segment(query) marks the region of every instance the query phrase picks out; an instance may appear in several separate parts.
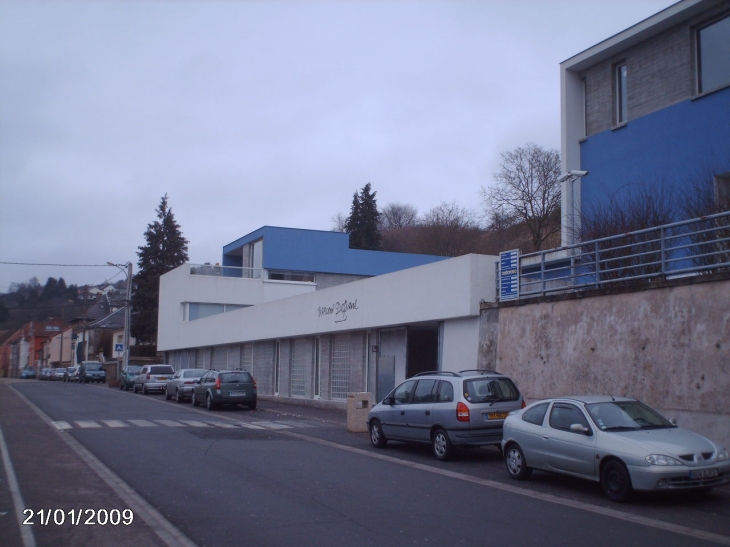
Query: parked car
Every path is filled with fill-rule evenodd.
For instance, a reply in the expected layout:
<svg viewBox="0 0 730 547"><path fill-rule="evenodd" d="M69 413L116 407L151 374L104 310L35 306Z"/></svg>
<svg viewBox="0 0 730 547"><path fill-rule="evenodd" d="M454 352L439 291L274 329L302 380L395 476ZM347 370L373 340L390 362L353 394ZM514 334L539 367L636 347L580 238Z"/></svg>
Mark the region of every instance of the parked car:
<svg viewBox="0 0 730 547"><path fill-rule="evenodd" d="M106 374L101 362L97 361L82 361L79 371L79 381L85 383L94 382L98 382L102 383L106 382Z"/></svg>
<svg viewBox="0 0 730 547"><path fill-rule="evenodd" d="M182 403L186 399L192 396L193 387L196 382L206 371L205 369L179 369L167 383L165 387L165 399L169 400L174 397L177 403Z"/></svg>
<svg viewBox="0 0 730 547"><path fill-rule="evenodd" d="M441 461L453 458L457 446L466 448L501 444L503 421L509 412L525 407L524 400L517 387L509 377L493 371L480 370L456 372L423 372L403 382L370 410L368 420L371 442L376 448L382 448L391 440L431 444L435 457Z"/></svg>
<svg viewBox="0 0 730 547"><path fill-rule="evenodd" d="M51 376L53 369L51 368L43 368L40 373L39 375L39 379L42 380L49 380Z"/></svg>
<svg viewBox="0 0 730 547"><path fill-rule="evenodd" d="M129 391L128 390L134 387L134 381L137 376L143 367L139 365L129 365L122 370L120 378L120 389Z"/></svg>
<svg viewBox="0 0 730 547"><path fill-rule="evenodd" d="M68 367L66 374L63 381L70 382L79 382L79 374L80 366L76 366Z"/></svg>
<svg viewBox="0 0 730 547"><path fill-rule="evenodd" d="M257 406L257 383L249 372L241 370L220 370L210 369L193 385L192 400L193 406L198 406L204 402L208 410L212 410L222 404L229 404L235 407L238 403L247 405L249 409L255 410Z"/></svg>
<svg viewBox="0 0 730 547"><path fill-rule="evenodd" d="M29 368L28 368L21 370L20 378L23 379L35 379L36 375L34 370Z"/></svg>
<svg viewBox="0 0 730 547"><path fill-rule="evenodd" d="M513 479L524 480L530 477L533 469L558 472L599 482L610 501L625 502L635 490L706 490L730 482L730 457L727 449L698 434L678 427L655 410L635 399L606 396L582 396L539 401L510 415L505 422L502 446L508 473Z"/></svg>
<svg viewBox="0 0 730 547"><path fill-rule="evenodd" d="M133 390L136 393L139 389L145 395L150 391L163 391L168 380L173 376L175 371L172 366L164 364L154 364L143 366L139 373L134 379Z"/></svg>
<svg viewBox="0 0 730 547"><path fill-rule="evenodd" d="M66 373L66 368L64 367L60 367L52 369L51 378L49 379L56 381L63 381Z"/></svg>

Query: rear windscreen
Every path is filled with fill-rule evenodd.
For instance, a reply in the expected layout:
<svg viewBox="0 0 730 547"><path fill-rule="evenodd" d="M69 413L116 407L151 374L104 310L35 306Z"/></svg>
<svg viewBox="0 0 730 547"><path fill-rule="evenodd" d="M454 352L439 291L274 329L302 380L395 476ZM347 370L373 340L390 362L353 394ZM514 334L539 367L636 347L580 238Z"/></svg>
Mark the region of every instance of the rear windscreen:
<svg viewBox="0 0 730 547"><path fill-rule="evenodd" d="M90 363L85 365L85 369L88 371L98 371L102 370L102 365L99 363Z"/></svg>
<svg viewBox="0 0 730 547"><path fill-rule="evenodd" d="M156 366L151 366L150 371L151 374L174 374L174 371L172 367L168 365L160 365Z"/></svg>
<svg viewBox="0 0 730 547"><path fill-rule="evenodd" d="M202 376L205 371L204 369L201 369L197 370L188 370L184 372L183 373L183 377L186 378L197 378Z"/></svg>
<svg viewBox="0 0 730 547"><path fill-rule="evenodd" d="M517 387L509 378L503 377L501 378L479 378L468 380L464 382L465 397L469 402L476 403L496 401L506 401L517 400L520 396Z"/></svg>
<svg viewBox="0 0 730 547"><path fill-rule="evenodd" d="M252 378L250 374L246 372L233 372L231 373L224 373L220 375L221 383L252 383Z"/></svg>

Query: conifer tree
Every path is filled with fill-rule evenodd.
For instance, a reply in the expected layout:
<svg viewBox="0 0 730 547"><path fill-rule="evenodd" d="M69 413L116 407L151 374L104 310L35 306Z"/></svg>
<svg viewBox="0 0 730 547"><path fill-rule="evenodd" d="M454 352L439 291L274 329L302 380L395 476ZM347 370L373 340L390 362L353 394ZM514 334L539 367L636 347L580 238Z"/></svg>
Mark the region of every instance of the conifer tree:
<svg viewBox="0 0 730 547"><path fill-rule="evenodd" d="M349 246L354 249L375 250L380 250L382 247L382 235L380 229L380 214L377 208L376 196L377 192L371 192L371 184L367 183L361 190L359 194L357 192L353 195L353 199L350 214L345 224L345 231L350 234L350 241Z"/></svg>
<svg viewBox="0 0 730 547"><path fill-rule="evenodd" d="M168 206L168 197L165 193L157 210L158 220L148 225L145 235L146 245L138 248L138 273L133 276L133 287L131 333L139 345L156 344L159 300L159 280L161 275L185 263L188 259L188 241L184 238L171 210Z"/></svg>

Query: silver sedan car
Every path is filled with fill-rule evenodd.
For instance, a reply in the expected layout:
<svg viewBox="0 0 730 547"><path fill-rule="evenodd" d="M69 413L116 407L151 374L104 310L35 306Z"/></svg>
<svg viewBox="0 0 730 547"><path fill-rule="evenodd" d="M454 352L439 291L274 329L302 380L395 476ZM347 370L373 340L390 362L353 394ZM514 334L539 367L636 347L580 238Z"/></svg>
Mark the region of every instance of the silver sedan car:
<svg viewBox="0 0 730 547"><path fill-rule="evenodd" d="M605 396L582 396L543 400L510 414L504 422L502 448L508 473L513 479L527 480L534 469L561 473L600 482L606 496L613 501L622 502L628 500L633 490L656 491L681 490L707 490L730 482L730 457L727 449L698 434L678 427L648 406L634 399Z"/></svg>
<svg viewBox="0 0 730 547"><path fill-rule="evenodd" d="M167 383L165 387L165 397L167 401L174 397L176 402L181 403L192 396L193 387L196 382L206 371L205 369L179 369Z"/></svg>

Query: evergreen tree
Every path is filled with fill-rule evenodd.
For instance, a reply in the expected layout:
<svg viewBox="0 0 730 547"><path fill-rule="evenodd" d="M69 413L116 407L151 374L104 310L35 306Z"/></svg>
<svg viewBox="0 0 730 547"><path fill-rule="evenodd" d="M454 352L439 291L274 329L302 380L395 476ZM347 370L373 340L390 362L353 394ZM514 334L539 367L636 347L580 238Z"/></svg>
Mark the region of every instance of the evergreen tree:
<svg viewBox="0 0 730 547"><path fill-rule="evenodd" d="M380 214L377 209L376 196L377 192L371 192L371 184L367 183L361 190L359 194L356 192L353 196L353 200L349 217L347 219L344 227L346 232L350 234L350 241L349 246L354 249L375 250L380 250L382 247L382 235L380 229Z"/></svg>
<svg viewBox="0 0 730 547"><path fill-rule="evenodd" d="M158 221L149 224L145 233L146 245L138 248L138 273L133 276L133 287L131 333L139 344L156 344L159 300L159 279L161 275L183 264L188 260L187 247L188 241L184 238L171 210L168 206L168 198L166 193L157 209Z"/></svg>

